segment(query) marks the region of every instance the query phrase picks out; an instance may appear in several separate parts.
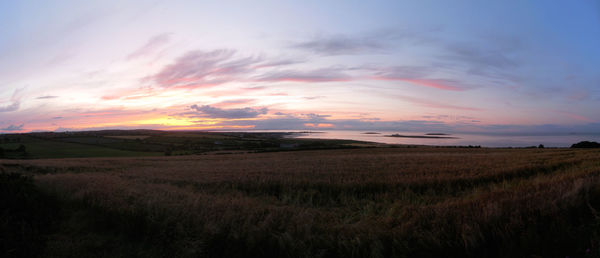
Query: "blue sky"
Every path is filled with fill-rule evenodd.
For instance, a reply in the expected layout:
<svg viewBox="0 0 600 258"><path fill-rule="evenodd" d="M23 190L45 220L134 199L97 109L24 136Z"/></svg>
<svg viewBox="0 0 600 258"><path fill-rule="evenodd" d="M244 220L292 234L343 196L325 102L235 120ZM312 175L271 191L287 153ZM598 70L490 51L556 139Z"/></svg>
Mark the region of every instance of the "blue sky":
<svg viewBox="0 0 600 258"><path fill-rule="evenodd" d="M198 1L0 1L0 108L0 132L13 132L123 128L186 129L292 129L413 130L418 131L439 130L469 132L600 132L600 12L600 2L592 0L575 1Z"/></svg>

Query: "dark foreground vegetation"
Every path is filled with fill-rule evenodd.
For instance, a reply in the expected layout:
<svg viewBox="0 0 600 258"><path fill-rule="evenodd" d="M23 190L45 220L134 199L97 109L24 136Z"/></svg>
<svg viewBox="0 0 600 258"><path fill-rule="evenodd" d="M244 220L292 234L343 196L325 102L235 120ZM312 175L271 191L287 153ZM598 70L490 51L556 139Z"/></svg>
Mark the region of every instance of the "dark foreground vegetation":
<svg viewBox="0 0 600 258"><path fill-rule="evenodd" d="M572 145L571 148L600 148L600 143L596 142L586 141L582 141Z"/></svg>
<svg viewBox="0 0 600 258"><path fill-rule="evenodd" d="M161 157L62 159L32 160L0 160L3 208L1 223L3 244L0 256L91 257L540 257L599 257L600 250L600 149L508 149L419 147L415 148L380 148Z"/></svg>

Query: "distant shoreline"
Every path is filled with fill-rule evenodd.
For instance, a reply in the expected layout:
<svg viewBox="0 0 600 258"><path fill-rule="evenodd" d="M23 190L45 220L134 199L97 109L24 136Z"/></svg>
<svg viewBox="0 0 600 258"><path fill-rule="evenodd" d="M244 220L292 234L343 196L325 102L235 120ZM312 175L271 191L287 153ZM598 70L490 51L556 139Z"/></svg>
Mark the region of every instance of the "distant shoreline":
<svg viewBox="0 0 600 258"><path fill-rule="evenodd" d="M446 136L437 136L440 135L448 135L446 134L435 134L417 135L405 135L397 134L394 134L390 135L384 135L387 137L391 137L410 138L423 138L442 139L459 139L458 137Z"/></svg>

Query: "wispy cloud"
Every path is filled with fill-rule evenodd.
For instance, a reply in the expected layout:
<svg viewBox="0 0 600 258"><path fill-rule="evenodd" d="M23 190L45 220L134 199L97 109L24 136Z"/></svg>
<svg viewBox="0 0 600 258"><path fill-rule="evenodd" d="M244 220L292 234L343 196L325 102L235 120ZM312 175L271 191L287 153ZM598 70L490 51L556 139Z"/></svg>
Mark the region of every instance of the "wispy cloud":
<svg viewBox="0 0 600 258"><path fill-rule="evenodd" d="M248 107L244 108L224 109L218 108L208 105L204 105L200 106L196 105L192 105L191 108L197 112L198 117L219 118L233 119L244 118L254 118L267 113L269 109L265 108L250 108Z"/></svg>
<svg viewBox="0 0 600 258"><path fill-rule="evenodd" d="M324 35L318 36L312 39L291 45L294 48L305 50L321 55L344 55L371 54L380 53L399 45L399 41L412 42L421 42L427 39L421 34L408 31L392 30L377 30L365 33L352 35L340 34Z"/></svg>
<svg viewBox="0 0 600 258"><path fill-rule="evenodd" d="M282 59L280 60L266 61L256 65L254 68L260 68L279 67L285 66L302 63L306 62L306 60L298 59Z"/></svg>
<svg viewBox="0 0 600 258"><path fill-rule="evenodd" d="M174 63L165 67L155 75L145 78L147 80L153 81L162 87L175 87L192 88L217 85L241 79L251 71L255 65L259 64L264 59L260 57L235 57L236 51L228 49L222 49L211 51L191 51L178 58Z"/></svg>
<svg viewBox="0 0 600 258"><path fill-rule="evenodd" d="M131 53L127 56L127 60L130 60L145 56L152 53L156 51L161 47L167 44L170 40L170 33L161 33L163 34L156 35L148 40L145 44L136 50Z"/></svg>
<svg viewBox="0 0 600 258"><path fill-rule="evenodd" d="M290 81L293 82L332 82L349 81L353 79L351 76L344 72L340 69L332 68L323 68L325 69L320 69L304 71L300 70L284 70L267 73L259 77L255 78L255 81L268 82Z"/></svg>
<svg viewBox="0 0 600 258"><path fill-rule="evenodd" d="M435 68L426 66L402 66L382 67L362 66L352 67L336 66L314 69L276 69L280 66L294 64L294 60L269 60L264 56L237 56L235 50L227 49L208 51L191 51L176 59L174 63L166 66L159 73L143 78L144 82L153 82L164 88L195 88L215 86L232 82L295 82L310 83L333 82L344 82L356 80L383 80L408 82L414 85L445 90L458 91L465 90L472 87L459 80L443 78L437 78L431 75L435 72ZM110 94L109 98L116 98Z"/></svg>
<svg viewBox="0 0 600 258"><path fill-rule="evenodd" d="M18 89L14 91L13 94L10 99L9 104L1 105L0 106L0 112L9 112L18 110L20 106L20 98L21 100L20 94L22 90L23 89Z"/></svg>
<svg viewBox="0 0 600 258"><path fill-rule="evenodd" d="M470 76L476 76L481 78L485 78L485 84L492 85L499 85L512 86L523 78L518 73L519 67L523 66L524 59L528 55L521 52L527 51L527 47L518 37L504 36L496 36L492 37L481 37L479 43L451 42L443 42L439 46L442 53L437 56L437 66L461 72L463 77Z"/></svg>

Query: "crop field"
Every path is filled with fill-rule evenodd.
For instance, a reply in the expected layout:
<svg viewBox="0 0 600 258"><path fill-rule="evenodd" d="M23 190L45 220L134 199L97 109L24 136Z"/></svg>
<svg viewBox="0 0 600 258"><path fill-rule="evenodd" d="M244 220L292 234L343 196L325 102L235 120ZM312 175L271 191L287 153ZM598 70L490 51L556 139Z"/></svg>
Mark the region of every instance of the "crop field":
<svg viewBox="0 0 600 258"><path fill-rule="evenodd" d="M187 156L21 160L0 160L4 184L20 182L37 195L7 192L28 200L25 208L13 203L20 209L30 209L36 218L44 218L44 224L20 222L32 229L9 239L22 239L10 253L54 257L396 257L596 257L600 254L600 153L598 149L486 149L418 147L414 148L372 148ZM10 216L3 225L10 225Z"/></svg>

